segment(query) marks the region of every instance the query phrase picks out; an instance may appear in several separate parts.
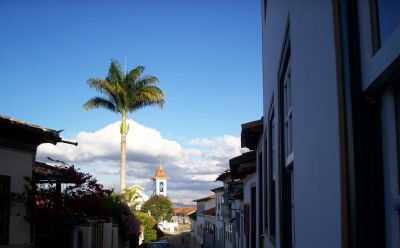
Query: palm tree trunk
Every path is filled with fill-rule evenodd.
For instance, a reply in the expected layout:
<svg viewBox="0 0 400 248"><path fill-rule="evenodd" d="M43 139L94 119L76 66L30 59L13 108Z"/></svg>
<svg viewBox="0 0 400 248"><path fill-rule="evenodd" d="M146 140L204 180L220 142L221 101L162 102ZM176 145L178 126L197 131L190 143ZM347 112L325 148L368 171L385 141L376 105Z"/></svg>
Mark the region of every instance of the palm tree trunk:
<svg viewBox="0 0 400 248"><path fill-rule="evenodd" d="M120 131L121 135L121 142L120 161L120 187L121 193L126 187L126 136L128 132L128 128L126 120L126 113L122 113L122 118Z"/></svg>

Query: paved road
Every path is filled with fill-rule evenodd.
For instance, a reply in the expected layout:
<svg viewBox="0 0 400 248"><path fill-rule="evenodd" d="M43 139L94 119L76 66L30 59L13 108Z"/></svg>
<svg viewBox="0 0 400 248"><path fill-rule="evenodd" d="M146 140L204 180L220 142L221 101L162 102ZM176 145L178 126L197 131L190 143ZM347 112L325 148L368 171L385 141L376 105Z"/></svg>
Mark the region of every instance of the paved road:
<svg viewBox="0 0 400 248"><path fill-rule="evenodd" d="M168 237L167 239L168 239L171 246L171 248L200 248L200 247L191 237L190 232L186 232L178 235Z"/></svg>

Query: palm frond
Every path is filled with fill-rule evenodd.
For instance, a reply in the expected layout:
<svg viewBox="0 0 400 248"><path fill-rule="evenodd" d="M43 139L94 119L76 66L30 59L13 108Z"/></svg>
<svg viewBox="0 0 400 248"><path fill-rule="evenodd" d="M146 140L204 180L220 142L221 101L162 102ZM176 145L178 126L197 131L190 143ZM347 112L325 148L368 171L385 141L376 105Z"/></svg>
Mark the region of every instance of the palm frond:
<svg viewBox="0 0 400 248"><path fill-rule="evenodd" d="M140 65L130 71L126 76L126 82L129 84L135 83L140 77L143 72L145 68L144 66Z"/></svg>
<svg viewBox="0 0 400 248"><path fill-rule="evenodd" d="M142 73L144 72L144 67L140 65L133 69L125 76L121 69L121 67L117 61L112 61L109 68L108 76L104 79L93 78L88 80L88 83L90 87L95 89L106 96L106 98L96 97L91 99L83 105L86 110L100 107L108 109L112 111L122 113L131 112L143 107L153 105L159 105L161 108L165 102L162 90L156 86L159 81L157 77L153 76L146 76L142 77Z"/></svg>
<svg viewBox="0 0 400 248"><path fill-rule="evenodd" d="M116 112L116 107L113 103L106 99L99 97L93 97L84 104L83 107L87 110L89 110L97 108L104 108L114 112Z"/></svg>
<svg viewBox="0 0 400 248"><path fill-rule="evenodd" d="M108 75L106 79L108 81L113 84L119 83L122 82L123 78L124 78L123 74L124 74L119 63L115 60L112 60L111 64L110 65Z"/></svg>
<svg viewBox="0 0 400 248"><path fill-rule="evenodd" d="M137 84L139 87L146 86L157 85L155 84L159 83L159 81L157 77L153 76L148 76L141 78L137 83Z"/></svg>
<svg viewBox="0 0 400 248"><path fill-rule="evenodd" d="M130 112L147 106L153 105L157 105L161 107L162 108L165 102L164 95L161 89L155 86L145 86L147 87L142 87L137 90L133 96L133 98L130 104L129 109Z"/></svg>

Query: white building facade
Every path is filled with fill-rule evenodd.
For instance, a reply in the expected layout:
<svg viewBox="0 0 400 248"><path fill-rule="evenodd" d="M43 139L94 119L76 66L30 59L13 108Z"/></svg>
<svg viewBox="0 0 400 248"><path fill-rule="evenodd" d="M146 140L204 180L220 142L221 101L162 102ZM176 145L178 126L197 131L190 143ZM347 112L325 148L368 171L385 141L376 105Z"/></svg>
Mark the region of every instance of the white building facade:
<svg viewBox="0 0 400 248"><path fill-rule="evenodd" d="M384 247L389 248L400 247L400 168L399 164L400 138L400 23L400 2L388 0L363 0L355 1L333 0L305 1L261 0L263 69L263 135L257 145L257 188L258 224L256 247L292 248L321 247Z"/></svg>
<svg viewBox="0 0 400 248"><path fill-rule="evenodd" d="M210 217L205 218L207 217L205 215L206 211L215 208L216 204L215 195L211 195L206 197L194 200L195 203L196 201L196 208L197 208L195 220L192 223L192 237L194 238L198 245L204 245L206 237L207 225L210 221Z"/></svg>
<svg viewBox="0 0 400 248"><path fill-rule="evenodd" d="M214 192L216 201L215 218L215 246L218 247L224 247L224 241L225 237L224 232L223 208L224 200L224 186L216 188L210 190Z"/></svg>
<svg viewBox="0 0 400 248"><path fill-rule="evenodd" d="M25 186L27 182L24 178L32 178L32 167L35 161L37 146L43 143L56 143L62 141L58 133L54 130L44 128L9 118L0 116L0 159L1 163L0 168L0 247L30 247L32 243L31 230L31 225L27 220L28 214L25 199L21 196L26 195Z"/></svg>

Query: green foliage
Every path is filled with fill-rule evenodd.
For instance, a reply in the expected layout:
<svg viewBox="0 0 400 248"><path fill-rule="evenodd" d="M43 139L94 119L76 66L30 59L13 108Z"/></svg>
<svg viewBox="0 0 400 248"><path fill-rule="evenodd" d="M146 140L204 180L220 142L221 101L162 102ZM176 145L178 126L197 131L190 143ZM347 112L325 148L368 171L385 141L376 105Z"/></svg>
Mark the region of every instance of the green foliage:
<svg viewBox="0 0 400 248"><path fill-rule="evenodd" d="M104 108L114 112L120 113L124 115L128 113L149 105L158 105L162 107L164 103L164 95L161 89L157 85L159 81L155 76L141 76L144 70L144 66L138 66L125 75L122 71L118 61L112 61L109 70L108 75L105 79L93 78L89 79L88 82L89 86L105 96L105 98L101 97L95 97L89 100L84 104L84 108L88 110L96 108Z"/></svg>
<svg viewBox="0 0 400 248"><path fill-rule="evenodd" d="M155 219L151 216L146 213L142 212L135 212L135 218L136 216L144 227L144 243L148 243L153 241L157 239L157 232L155 228L155 226L157 223Z"/></svg>
<svg viewBox="0 0 400 248"><path fill-rule="evenodd" d="M159 222L165 220L170 221L173 215L173 206L171 201L166 197L159 195L154 195L151 197L143 204L142 209L143 212L150 212L153 217Z"/></svg>
<svg viewBox="0 0 400 248"><path fill-rule="evenodd" d="M138 205L138 199L140 198L140 194L139 191L141 190L139 185L134 185L130 187L123 190L121 196L122 200L127 203L127 204L130 208L132 211L136 211L136 209Z"/></svg>

